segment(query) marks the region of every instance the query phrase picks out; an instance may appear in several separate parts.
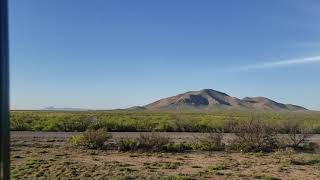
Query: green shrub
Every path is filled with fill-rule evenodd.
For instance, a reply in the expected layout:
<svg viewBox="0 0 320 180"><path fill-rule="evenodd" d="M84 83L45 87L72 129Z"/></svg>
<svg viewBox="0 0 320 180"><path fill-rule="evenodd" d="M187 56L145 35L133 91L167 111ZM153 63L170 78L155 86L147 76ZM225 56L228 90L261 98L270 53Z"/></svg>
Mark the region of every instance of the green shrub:
<svg viewBox="0 0 320 180"><path fill-rule="evenodd" d="M137 149L139 145L139 141L135 138L127 137L123 137L125 138L122 138L117 142L118 148L120 151L132 151L137 150Z"/></svg>
<svg viewBox="0 0 320 180"><path fill-rule="evenodd" d="M170 152L183 152L187 150L191 150L191 148L190 144L184 142L174 143L176 142L171 142L169 143L164 146L165 150L165 151Z"/></svg>
<svg viewBox="0 0 320 180"><path fill-rule="evenodd" d="M315 152L319 152L320 148L318 144L317 143L309 142L310 143L306 143L302 145L301 150L304 151Z"/></svg>
<svg viewBox="0 0 320 180"><path fill-rule="evenodd" d="M107 131L106 129L102 128L101 129L95 130L88 130L82 134L80 135L72 136L70 139L70 143L74 145L80 146L84 146L90 149L102 149L105 147L105 143L107 140L111 138L111 136Z"/></svg>
<svg viewBox="0 0 320 180"><path fill-rule="evenodd" d="M83 135L73 135L75 136L71 136L69 140L70 143L75 146L80 146L84 145L84 140Z"/></svg>

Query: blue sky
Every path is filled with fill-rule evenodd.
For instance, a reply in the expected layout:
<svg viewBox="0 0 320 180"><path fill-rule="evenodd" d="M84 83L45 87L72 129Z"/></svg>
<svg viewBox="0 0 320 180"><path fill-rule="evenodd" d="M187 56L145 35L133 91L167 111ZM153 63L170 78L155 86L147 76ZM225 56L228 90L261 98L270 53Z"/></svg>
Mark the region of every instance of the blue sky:
<svg viewBox="0 0 320 180"><path fill-rule="evenodd" d="M11 108L16 109L37 109L49 106L99 109L120 108L146 104L158 99L187 91L208 88L219 90L240 98L247 96L265 96L280 102L297 104L320 111L320 2L316 0L271 0L265 1L247 0L243 1L233 0L208 1L182 0L120 0L85 0L58 1L54 0L10 0L10 18L11 98Z"/></svg>

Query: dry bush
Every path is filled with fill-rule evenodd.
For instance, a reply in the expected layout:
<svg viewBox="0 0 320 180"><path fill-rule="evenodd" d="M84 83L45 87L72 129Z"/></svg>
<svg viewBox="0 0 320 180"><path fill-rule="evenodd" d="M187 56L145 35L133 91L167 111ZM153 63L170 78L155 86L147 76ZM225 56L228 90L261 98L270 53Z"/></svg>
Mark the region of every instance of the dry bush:
<svg viewBox="0 0 320 180"><path fill-rule="evenodd" d="M284 124L284 128L287 129L288 132L286 136L286 145L287 147L291 147L295 149L299 149L303 148L304 145L308 144L308 139L311 135L310 133L311 131L307 128L301 127L303 126L299 123L295 121L289 121Z"/></svg>
<svg viewBox="0 0 320 180"><path fill-rule="evenodd" d="M161 151L172 152L182 152L191 149L188 143L182 142L175 142L169 141L169 137L162 136L159 134L154 133L150 134L140 134L140 137L137 138L127 137L120 138L116 145L118 146L119 151L150 151L157 152Z"/></svg>
<svg viewBox="0 0 320 180"><path fill-rule="evenodd" d="M237 123L234 123L232 130L235 134L235 139L234 139L230 142L230 146L235 149L240 150L246 152L257 152L261 151L268 152L272 151L277 148L278 148L278 138L276 132L277 132L275 128L267 124L263 121L257 119L251 118L250 120Z"/></svg>
<svg viewBox="0 0 320 180"><path fill-rule="evenodd" d="M224 134L222 130L216 129L211 132L207 134L202 137L195 137L193 143L191 143L191 145L192 149L196 150L209 151L219 151L224 150L225 146L225 145L223 142L223 136Z"/></svg>
<svg viewBox="0 0 320 180"><path fill-rule="evenodd" d="M239 120L236 120L232 118L227 120L226 120L223 126L223 129L225 133L233 133L234 127L238 125L239 124Z"/></svg>
<svg viewBox="0 0 320 180"><path fill-rule="evenodd" d="M160 135L159 133L154 133L154 132L150 134L148 133L141 133L139 137L135 138L130 137L126 137L120 138L120 139L117 143L118 149L121 151L152 151L156 152L160 151L164 151L167 149L167 145L171 143L168 137Z"/></svg>

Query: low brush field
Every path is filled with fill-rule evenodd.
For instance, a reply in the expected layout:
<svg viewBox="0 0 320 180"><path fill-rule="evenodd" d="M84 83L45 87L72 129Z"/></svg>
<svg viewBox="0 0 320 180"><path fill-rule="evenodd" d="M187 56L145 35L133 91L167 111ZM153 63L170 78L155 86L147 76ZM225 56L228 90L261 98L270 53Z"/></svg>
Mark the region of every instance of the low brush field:
<svg viewBox="0 0 320 180"><path fill-rule="evenodd" d="M296 122L310 129L315 134L320 133L320 112L262 112L234 111L200 112L153 112L107 111L70 112L69 112L34 111L11 111L11 130L16 131L53 131L76 132L81 132L88 129L107 128L108 131L113 132L151 132L155 131L160 132L209 132L214 129L223 128L227 133L232 131L228 128L230 121L246 121L253 118L262 120L278 128L279 133L288 133L286 126L288 122Z"/></svg>

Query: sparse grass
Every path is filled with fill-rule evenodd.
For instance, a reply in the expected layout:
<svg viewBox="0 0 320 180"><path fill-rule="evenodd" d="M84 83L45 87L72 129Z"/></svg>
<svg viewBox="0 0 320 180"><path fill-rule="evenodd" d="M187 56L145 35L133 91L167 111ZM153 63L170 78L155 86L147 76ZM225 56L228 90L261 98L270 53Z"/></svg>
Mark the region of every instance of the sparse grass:
<svg viewBox="0 0 320 180"><path fill-rule="evenodd" d="M194 165L190 167L194 168L201 168L203 167L196 165Z"/></svg>
<svg viewBox="0 0 320 180"><path fill-rule="evenodd" d="M209 171L222 170L228 169L228 166L224 165L218 165L214 166L209 166L208 169Z"/></svg>
<svg viewBox="0 0 320 180"><path fill-rule="evenodd" d="M161 180L194 180L196 179L189 175L173 175L175 176L171 175L173 176L165 176L159 177L156 179Z"/></svg>
<svg viewBox="0 0 320 180"><path fill-rule="evenodd" d="M290 163L294 165L320 165L320 155L316 155L318 154L314 155L311 155L298 158L295 158L291 159Z"/></svg>
<svg viewBox="0 0 320 180"><path fill-rule="evenodd" d="M215 171L214 174L220 176L224 175L225 173L221 171Z"/></svg>
<svg viewBox="0 0 320 180"><path fill-rule="evenodd" d="M38 152L44 151L36 147L17 146L13 145L12 157L23 156L27 156L23 158L12 159L12 179L58 179L62 177L68 179L107 179L111 177L114 179L252 179L250 178L273 180L278 177L283 177L289 174L297 179L317 179L320 175L317 170L318 166L319 155L308 153L287 152L285 151L269 153L233 153L211 152L202 153L191 151L182 153L154 152L127 152L95 150L87 150L79 149L73 146L64 146L63 144L59 146L45 149L48 153L44 154ZM287 159L288 163L283 164L279 159ZM33 153L27 155L24 153L29 150ZM18 147L21 151L15 151ZM295 172L298 167L299 173ZM270 170L266 171L271 166Z"/></svg>
<svg viewBox="0 0 320 180"><path fill-rule="evenodd" d="M260 176L255 176L256 179L267 180L282 180L279 178L271 176L262 175Z"/></svg>
<svg viewBox="0 0 320 180"><path fill-rule="evenodd" d="M161 163L160 167L162 168L160 169L177 169L181 164L182 163L176 162L171 163L173 162L163 162L165 163Z"/></svg>

